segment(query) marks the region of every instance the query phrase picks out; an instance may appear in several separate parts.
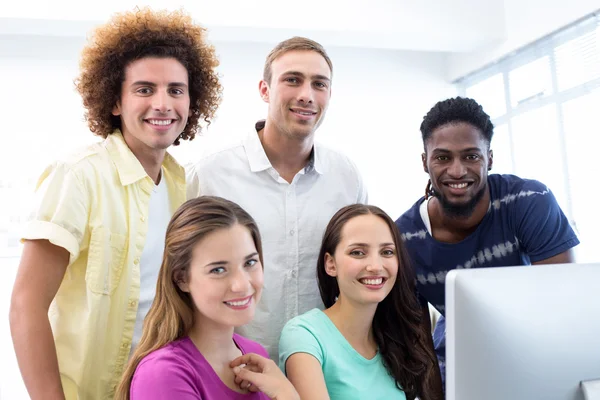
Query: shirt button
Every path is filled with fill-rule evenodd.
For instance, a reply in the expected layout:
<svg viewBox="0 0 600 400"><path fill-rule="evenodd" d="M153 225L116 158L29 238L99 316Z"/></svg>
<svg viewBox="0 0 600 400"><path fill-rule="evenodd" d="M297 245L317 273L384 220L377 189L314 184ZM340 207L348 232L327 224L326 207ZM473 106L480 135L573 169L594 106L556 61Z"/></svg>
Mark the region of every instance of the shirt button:
<svg viewBox="0 0 600 400"><path fill-rule="evenodd" d="M292 270L292 277L294 277L295 278L297 274L296 271L297 270Z"/></svg>
<svg viewBox="0 0 600 400"><path fill-rule="evenodd" d="M131 300L130 302L129 300L129 306L134 307L136 305L136 301L135 300Z"/></svg>
<svg viewBox="0 0 600 400"><path fill-rule="evenodd" d="M296 232L292 229L293 230L289 230L291 231L289 232L292 237L295 233Z"/></svg>
<svg viewBox="0 0 600 400"><path fill-rule="evenodd" d="M144 221L146 220L144 216L141 216L140 219L142 222L146 222Z"/></svg>
<svg viewBox="0 0 600 400"><path fill-rule="evenodd" d="M139 258L137 258L134 260L134 264L137 265L139 264Z"/></svg>

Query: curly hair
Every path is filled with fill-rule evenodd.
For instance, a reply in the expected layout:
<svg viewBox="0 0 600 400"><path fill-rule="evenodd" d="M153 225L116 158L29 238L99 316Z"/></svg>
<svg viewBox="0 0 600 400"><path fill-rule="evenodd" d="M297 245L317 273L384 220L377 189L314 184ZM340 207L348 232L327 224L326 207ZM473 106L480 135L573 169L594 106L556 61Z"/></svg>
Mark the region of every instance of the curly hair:
<svg viewBox="0 0 600 400"><path fill-rule="evenodd" d="M434 106L425 116L421 124L420 129L424 145L431 136L433 131L444 125L462 122L470 124L477 128L481 133L489 146L492 139L494 127L488 114L485 113L481 105L471 98L456 97L437 102Z"/></svg>
<svg viewBox="0 0 600 400"><path fill-rule="evenodd" d="M146 57L175 58L187 69L189 82L190 104L190 113L184 130L174 144L179 145L179 139L192 140L198 131L200 118L209 125L220 103L222 90L215 68L219 65L213 46L206 42L205 28L193 23L192 19L182 11L152 11L147 7L130 12L115 14L111 20L95 30L87 45L82 52L80 64L81 73L74 83L82 98L85 109L85 117L92 132L105 138L121 125L120 118L112 115L113 107L121 97L121 86L125 78L125 68L132 62Z"/></svg>

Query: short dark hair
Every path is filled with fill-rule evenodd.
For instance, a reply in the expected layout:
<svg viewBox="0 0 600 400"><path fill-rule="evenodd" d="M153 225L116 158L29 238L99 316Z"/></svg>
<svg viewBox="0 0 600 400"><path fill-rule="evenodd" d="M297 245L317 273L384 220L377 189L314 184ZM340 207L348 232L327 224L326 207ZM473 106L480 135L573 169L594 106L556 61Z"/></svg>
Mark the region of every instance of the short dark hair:
<svg viewBox="0 0 600 400"><path fill-rule="evenodd" d="M425 116L421 124L420 129L424 145L431 136L433 131L442 126L448 124L464 122L472 125L480 131L489 146L491 142L494 128L489 115L485 113L481 105L471 98L457 97L437 102Z"/></svg>

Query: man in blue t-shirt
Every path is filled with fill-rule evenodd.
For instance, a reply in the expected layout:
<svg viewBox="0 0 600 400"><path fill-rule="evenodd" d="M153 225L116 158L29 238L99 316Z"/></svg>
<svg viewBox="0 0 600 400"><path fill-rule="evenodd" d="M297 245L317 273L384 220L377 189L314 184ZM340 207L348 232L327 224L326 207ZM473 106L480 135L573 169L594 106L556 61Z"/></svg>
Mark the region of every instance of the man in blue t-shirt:
<svg viewBox="0 0 600 400"><path fill-rule="evenodd" d="M523 179L513 175L487 174L492 167L493 155L490 145L493 133L493 124L480 105L472 99L458 97L439 102L426 114L420 128L425 151L422 155L423 166L430 179L424 195L396 221L416 272L417 286L424 313L428 315L427 302L431 303L442 315L435 328L433 339L443 378L445 373L445 278L448 271L454 269L561 263L573 262L572 249L579 241L552 193L545 185L535 180ZM432 330L428 318L424 318L427 330Z"/></svg>

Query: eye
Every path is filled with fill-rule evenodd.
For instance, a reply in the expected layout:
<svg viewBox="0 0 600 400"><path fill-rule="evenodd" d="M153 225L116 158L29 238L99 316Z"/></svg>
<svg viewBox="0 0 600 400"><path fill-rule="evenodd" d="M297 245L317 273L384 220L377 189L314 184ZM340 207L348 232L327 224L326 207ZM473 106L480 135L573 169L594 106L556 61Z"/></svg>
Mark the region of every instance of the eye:
<svg viewBox="0 0 600 400"><path fill-rule="evenodd" d="M171 88L171 93L175 95L180 95L184 94L184 90L180 88L173 88L172 90Z"/></svg>
<svg viewBox="0 0 600 400"><path fill-rule="evenodd" d="M468 155L467 154L466 159L470 161L476 161L480 159L479 155L475 154L470 154L472 155Z"/></svg>
<svg viewBox="0 0 600 400"><path fill-rule="evenodd" d="M450 157L441 155L436 157L436 160L441 161L448 161Z"/></svg>
<svg viewBox="0 0 600 400"><path fill-rule="evenodd" d="M216 267L210 270L210 274L214 274L219 275L224 273L225 272L225 268L223 267Z"/></svg>
<svg viewBox="0 0 600 400"><path fill-rule="evenodd" d="M382 251L382 255L389 257L393 256L395 255L395 251L391 249L385 249Z"/></svg>
<svg viewBox="0 0 600 400"><path fill-rule="evenodd" d="M289 77L285 79L285 81L290 83L294 84L298 83L298 78L294 77Z"/></svg>
<svg viewBox="0 0 600 400"><path fill-rule="evenodd" d="M323 82L319 81L318 81L314 83L317 88L321 88L322 89L327 88L327 84Z"/></svg>
<svg viewBox="0 0 600 400"><path fill-rule="evenodd" d="M254 259L250 259L246 261L245 266L247 267L251 267L255 266L258 262L258 260Z"/></svg>
<svg viewBox="0 0 600 400"><path fill-rule="evenodd" d="M349 254L352 256L363 256L366 254L361 250L352 250Z"/></svg>
<svg viewBox="0 0 600 400"><path fill-rule="evenodd" d="M150 88L146 87L143 87L136 90L137 93L145 95L153 93L152 92L152 90Z"/></svg>

